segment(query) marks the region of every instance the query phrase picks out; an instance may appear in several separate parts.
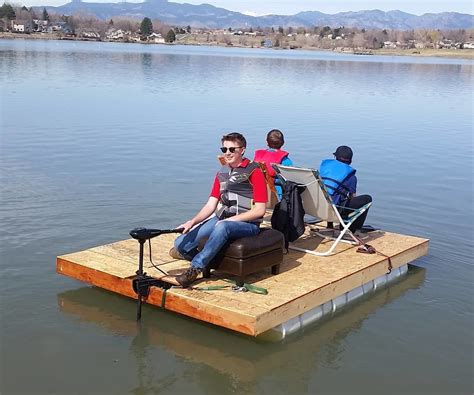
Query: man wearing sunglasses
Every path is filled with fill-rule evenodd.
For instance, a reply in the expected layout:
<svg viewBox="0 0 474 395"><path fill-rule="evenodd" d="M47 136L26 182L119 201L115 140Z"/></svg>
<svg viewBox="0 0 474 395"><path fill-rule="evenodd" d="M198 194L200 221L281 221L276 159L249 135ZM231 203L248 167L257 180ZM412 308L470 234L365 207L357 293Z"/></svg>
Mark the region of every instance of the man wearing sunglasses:
<svg viewBox="0 0 474 395"><path fill-rule="evenodd" d="M170 255L175 258L183 258L191 261L191 267L176 277L177 282L184 288L188 287L209 264L221 249L229 242L244 237L257 235L259 231L259 226L265 213L267 200L267 190L265 178L257 163L251 162L244 157L246 146L246 139L242 134L234 132L223 136L221 140L224 164L216 175L209 199L196 216L179 226L184 228L183 234L176 239L174 248L170 249ZM205 237L209 237L202 251L197 250L200 240Z"/></svg>

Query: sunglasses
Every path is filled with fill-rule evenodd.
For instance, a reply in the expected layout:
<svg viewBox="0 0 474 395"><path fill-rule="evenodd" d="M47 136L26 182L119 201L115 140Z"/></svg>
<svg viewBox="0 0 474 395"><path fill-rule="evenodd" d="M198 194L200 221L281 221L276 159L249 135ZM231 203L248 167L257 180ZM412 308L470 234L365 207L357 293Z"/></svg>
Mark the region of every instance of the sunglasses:
<svg viewBox="0 0 474 395"><path fill-rule="evenodd" d="M227 150L231 153L235 153L236 150L241 148L243 147L221 147L220 149L222 153L226 153L227 151Z"/></svg>

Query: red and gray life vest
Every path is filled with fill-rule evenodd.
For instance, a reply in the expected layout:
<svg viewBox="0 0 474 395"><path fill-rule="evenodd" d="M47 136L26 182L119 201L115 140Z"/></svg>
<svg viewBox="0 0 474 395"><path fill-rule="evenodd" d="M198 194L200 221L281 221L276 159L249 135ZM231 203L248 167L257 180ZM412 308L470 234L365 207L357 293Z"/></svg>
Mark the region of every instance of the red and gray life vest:
<svg viewBox="0 0 474 395"><path fill-rule="evenodd" d="M240 167L232 168L226 165L221 168L218 173L217 176L220 183L220 204L216 214L221 220L250 210L253 205L253 188L250 182L250 177L253 172L260 167L256 162L249 162L246 167ZM251 222L261 222L257 220Z"/></svg>
<svg viewBox="0 0 474 395"><path fill-rule="evenodd" d="M266 166L268 174L273 177L277 176L274 170L271 165L273 163L280 164L285 157L289 155L289 153L283 150L275 150L259 149L255 153L254 161L260 162L264 162Z"/></svg>

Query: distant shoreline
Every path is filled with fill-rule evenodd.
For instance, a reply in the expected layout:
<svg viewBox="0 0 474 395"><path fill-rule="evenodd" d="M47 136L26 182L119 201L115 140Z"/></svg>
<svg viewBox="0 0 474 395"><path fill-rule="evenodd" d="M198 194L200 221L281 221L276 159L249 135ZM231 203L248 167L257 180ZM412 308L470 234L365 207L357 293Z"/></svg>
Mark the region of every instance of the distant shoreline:
<svg viewBox="0 0 474 395"><path fill-rule="evenodd" d="M429 48L421 49L392 49L384 48L378 49L356 50L349 48L337 50L309 47L303 47L299 49L271 48L265 49L274 49L280 51L296 51L305 50L317 52L328 52L346 54L384 56L401 56L424 57L435 57L474 60L474 49L433 49ZM72 38L60 38L49 35L40 34L20 34L16 33L0 32L0 39L46 40L93 42L104 42L123 43L119 41L102 41L82 39ZM154 45L187 45L207 47L256 48L256 47L241 45L231 45L233 46L214 44L193 44L187 43L159 44L143 42L139 44Z"/></svg>

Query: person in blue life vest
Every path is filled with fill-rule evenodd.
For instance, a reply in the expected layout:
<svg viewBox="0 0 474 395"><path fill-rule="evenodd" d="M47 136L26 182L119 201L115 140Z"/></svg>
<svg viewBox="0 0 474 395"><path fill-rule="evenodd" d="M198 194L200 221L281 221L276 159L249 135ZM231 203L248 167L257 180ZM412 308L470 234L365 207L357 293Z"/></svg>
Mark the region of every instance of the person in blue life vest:
<svg viewBox="0 0 474 395"><path fill-rule="evenodd" d="M208 201L195 216L178 227L184 229L183 234L176 239L173 248L169 251L170 256L176 259L185 259L191 261L191 267L176 277L177 282L184 288L189 287L208 266L212 260L227 243L240 238L259 234L259 226L266 211L267 195L267 188L264 175L258 164L244 157L246 146L246 139L242 134L235 132L224 135L221 140L223 157L224 164L214 177L214 181ZM203 249L198 251L199 240L208 237Z"/></svg>
<svg viewBox="0 0 474 395"><path fill-rule="evenodd" d="M256 150L254 157L254 161L265 163L268 175L269 175L275 179L275 188L277 192L279 200L281 200L282 192L281 182L271 165L272 163L279 164L286 166L293 166L292 160L288 157L289 153L281 149L285 142L283 133L277 129L272 129L267 135L266 139L268 148Z"/></svg>
<svg viewBox="0 0 474 395"><path fill-rule="evenodd" d="M320 175L335 205L340 206L338 209L343 217L350 214L351 210L343 209L348 208L357 209L362 207L372 201L371 195L356 195L357 183L356 170L351 165L353 156L353 152L351 148L347 146L339 146L333 154L335 159L326 159L322 161L319 170ZM353 232L362 228L368 213L368 209L361 216L356 219L349 229Z"/></svg>

